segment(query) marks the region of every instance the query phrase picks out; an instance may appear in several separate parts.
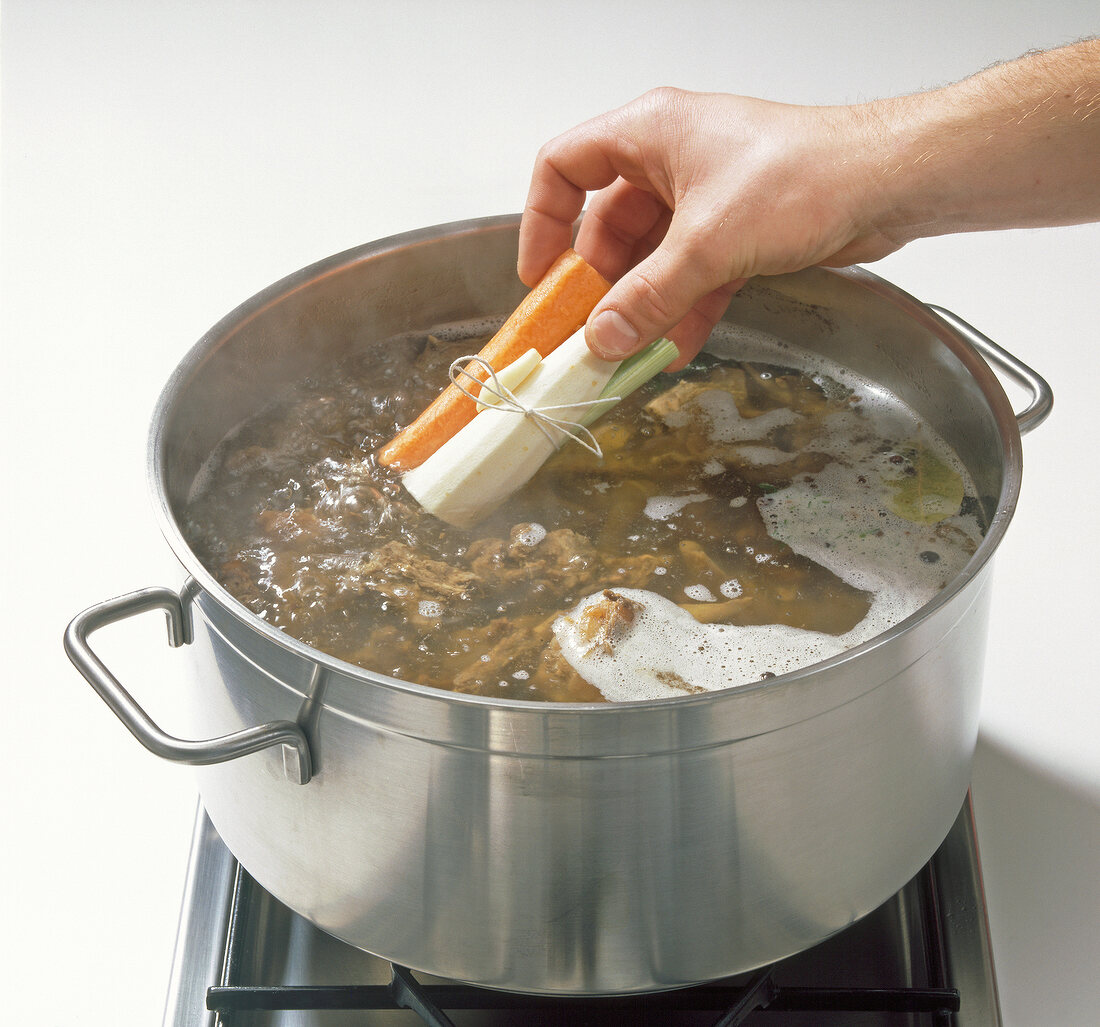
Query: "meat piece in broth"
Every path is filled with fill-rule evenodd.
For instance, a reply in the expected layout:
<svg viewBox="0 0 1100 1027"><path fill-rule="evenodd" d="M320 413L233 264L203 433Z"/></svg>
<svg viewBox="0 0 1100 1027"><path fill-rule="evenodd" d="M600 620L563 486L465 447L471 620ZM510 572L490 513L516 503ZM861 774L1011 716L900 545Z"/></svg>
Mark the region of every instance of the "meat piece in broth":
<svg viewBox="0 0 1100 1027"><path fill-rule="evenodd" d="M598 651L606 655L612 655L616 644L625 636L635 621L637 604L624 596L609 589L604 589L600 599L586 606L577 624L578 633L589 645L589 652Z"/></svg>
<svg viewBox="0 0 1100 1027"><path fill-rule="evenodd" d="M479 580L496 586L523 583L550 585L572 591L589 586L602 570L595 548L587 538L565 527L548 532L538 524L527 523L514 525L507 541L494 538L481 539L471 544L466 555L467 564Z"/></svg>

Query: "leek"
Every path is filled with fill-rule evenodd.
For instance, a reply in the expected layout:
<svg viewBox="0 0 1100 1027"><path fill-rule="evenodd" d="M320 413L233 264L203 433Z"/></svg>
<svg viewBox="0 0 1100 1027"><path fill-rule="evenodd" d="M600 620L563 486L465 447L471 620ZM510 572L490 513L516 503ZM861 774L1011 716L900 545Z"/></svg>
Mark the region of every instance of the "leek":
<svg viewBox="0 0 1100 1027"><path fill-rule="evenodd" d="M570 436L586 447L588 443L570 429L591 438L585 427L666 367L678 354L674 343L662 338L620 364L601 360L587 349L582 329L535 366L514 389L514 397L521 406L518 414L510 403L489 405L421 465L402 476L405 489L430 513L460 528L472 527L528 481L551 454ZM530 416L540 411L559 418L564 428L553 430ZM594 452L600 453L594 439Z"/></svg>
<svg viewBox="0 0 1100 1027"><path fill-rule="evenodd" d="M513 393L521 412L504 403L487 407L420 465L404 474L402 481L406 489L427 511L457 527L471 527L527 482L570 433L569 428L588 434L585 429L577 427L580 419L603 394L606 385L620 365L598 358L587 349L582 329L543 359ZM566 430L553 429L533 415L542 410L545 420L560 419Z"/></svg>
<svg viewBox="0 0 1100 1027"><path fill-rule="evenodd" d="M612 375L599 398L607 397L607 402L589 407L578 420L581 425L588 426L615 406L619 400L624 399L665 369L676 358L678 351L676 345L670 339L660 338L629 358L623 361Z"/></svg>

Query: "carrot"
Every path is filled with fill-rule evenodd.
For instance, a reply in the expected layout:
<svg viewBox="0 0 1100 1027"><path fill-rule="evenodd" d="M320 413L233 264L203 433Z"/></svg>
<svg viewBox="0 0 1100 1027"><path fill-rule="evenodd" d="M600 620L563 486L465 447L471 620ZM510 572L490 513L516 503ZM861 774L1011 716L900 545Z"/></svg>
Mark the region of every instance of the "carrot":
<svg viewBox="0 0 1100 1027"><path fill-rule="evenodd" d="M544 358L579 329L598 302L610 290L610 284L571 248L561 255L478 355L498 371L533 347ZM477 411L475 402L451 384L410 424L377 452L379 463L404 471L417 467L474 418ZM480 381L487 377L487 372L475 365L467 372Z"/></svg>

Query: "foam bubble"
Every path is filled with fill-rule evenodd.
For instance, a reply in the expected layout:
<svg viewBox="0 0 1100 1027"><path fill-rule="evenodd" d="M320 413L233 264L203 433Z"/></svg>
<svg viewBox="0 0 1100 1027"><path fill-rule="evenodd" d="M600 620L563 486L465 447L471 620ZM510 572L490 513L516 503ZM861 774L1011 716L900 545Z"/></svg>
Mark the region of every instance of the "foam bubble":
<svg viewBox="0 0 1100 1027"><path fill-rule="evenodd" d="M533 522L526 526L514 536L514 540L525 547L533 548L541 543L547 536L547 530L543 525Z"/></svg>
<svg viewBox="0 0 1100 1027"><path fill-rule="evenodd" d="M844 639L782 625L739 627L701 624L676 604L650 591L618 588L618 593L636 604L634 622L608 653L586 640L576 628L587 605L602 600L602 592L585 598L572 612L557 619L552 628L566 660L609 701L620 702L681 696L758 681L766 674L782 674L838 654L847 647Z"/></svg>
<svg viewBox="0 0 1100 1027"><path fill-rule="evenodd" d="M738 457L742 460L756 466L771 466L784 463L791 459L791 453L773 447L758 445L740 445L737 450Z"/></svg>
<svg viewBox="0 0 1100 1027"><path fill-rule="evenodd" d="M719 588L720 593L725 597L731 599L737 598L742 595L743 589L739 581L735 579L731 579L722 583Z"/></svg>
<svg viewBox="0 0 1100 1027"><path fill-rule="evenodd" d="M699 602L715 602L716 598L707 586L700 584L685 586L684 591L687 596L692 599Z"/></svg>
<svg viewBox="0 0 1100 1027"><path fill-rule="evenodd" d="M694 397L688 406L703 415L708 425L708 435L717 443L729 443L764 439L775 428L789 424L798 419L799 415L789 408L778 408L751 418L741 416L732 393L719 389L709 389Z"/></svg>
<svg viewBox="0 0 1100 1027"><path fill-rule="evenodd" d="M647 517L654 520L664 521L678 514L686 506L693 503L706 501L712 498L706 493L694 493L689 495L677 496L654 496L647 499L644 512Z"/></svg>
<svg viewBox="0 0 1100 1027"><path fill-rule="evenodd" d="M834 461L808 480L800 479L756 501L771 536L836 574L852 586L873 593L877 603L890 613L885 620L898 622L917 610L960 573L981 540L981 527L972 515L957 514L926 525L901 517L889 507L889 466L881 453L861 452L853 436L847 437L848 459ZM936 552L939 558L931 563L920 556L922 552Z"/></svg>

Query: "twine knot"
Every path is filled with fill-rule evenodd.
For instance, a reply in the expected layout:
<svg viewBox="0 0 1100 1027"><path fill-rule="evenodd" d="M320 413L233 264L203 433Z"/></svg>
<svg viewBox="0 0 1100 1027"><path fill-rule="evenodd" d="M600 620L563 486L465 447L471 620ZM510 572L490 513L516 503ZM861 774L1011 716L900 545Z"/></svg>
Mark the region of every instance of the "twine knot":
<svg viewBox="0 0 1100 1027"><path fill-rule="evenodd" d="M602 460L602 449L593 434L580 422L552 415L548 412L618 403L618 397L604 397L594 400L534 407L525 405L511 390L500 381L492 365L478 355L466 355L450 363L449 378L460 391L476 403L484 404L486 410L499 410L518 414L531 420L539 429L555 449L559 448L560 438L569 438L577 443ZM481 385L482 394L487 391L497 399L497 403L487 404L476 396L460 381L462 376ZM485 380L479 379L467 369L472 364L479 366L488 375ZM559 440L551 433L559 432Z"/></svg>

